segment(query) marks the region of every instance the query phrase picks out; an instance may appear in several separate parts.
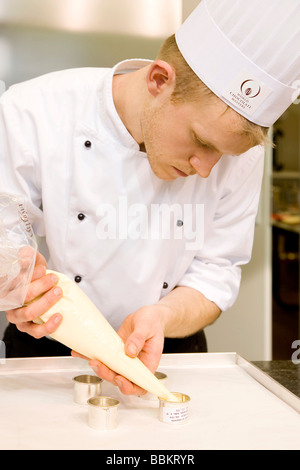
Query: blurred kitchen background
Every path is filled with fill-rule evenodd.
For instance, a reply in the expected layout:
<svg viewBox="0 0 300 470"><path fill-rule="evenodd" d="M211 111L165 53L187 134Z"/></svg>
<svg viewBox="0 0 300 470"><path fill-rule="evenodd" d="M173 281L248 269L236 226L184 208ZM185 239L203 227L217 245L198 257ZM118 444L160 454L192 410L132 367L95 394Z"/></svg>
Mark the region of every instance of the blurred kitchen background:
<svg viewBox="0 0 300 470"><path fill-rule="evenodd" d="M299 210L300 104L297 99L272 129L270 134L276 144L275 149L266 149L265 172L259 211L257 217L252 262L242 269L242 285L239 297L233 308L223 314L217 322L206 329L209 352L237 352L249 360L291 359L293 351L293 342L300 338L299 313L299 239L300 225ZM163 39L173 33L200 1L196 0L0 0L0 93L12 84L55 70L77 67L96 66L112 66L119 61L129 58L154 58ZM6 325L5 313L0 313L0 340Z"/></svg>

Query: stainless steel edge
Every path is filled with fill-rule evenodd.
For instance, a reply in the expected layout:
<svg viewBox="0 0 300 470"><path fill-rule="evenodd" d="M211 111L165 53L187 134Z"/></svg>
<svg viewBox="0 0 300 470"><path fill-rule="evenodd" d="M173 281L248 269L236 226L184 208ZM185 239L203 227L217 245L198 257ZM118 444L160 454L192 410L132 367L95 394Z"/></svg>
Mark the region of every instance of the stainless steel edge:
<svg viewBox="0 0 300 470"><path fill-rule="evenodd" d="M294 394L286 388L255 365L248 361L238 354L236 354L236 364L244 370L253 378L276 396L287 404L299 413L300 413L300 399Z"/></svg>

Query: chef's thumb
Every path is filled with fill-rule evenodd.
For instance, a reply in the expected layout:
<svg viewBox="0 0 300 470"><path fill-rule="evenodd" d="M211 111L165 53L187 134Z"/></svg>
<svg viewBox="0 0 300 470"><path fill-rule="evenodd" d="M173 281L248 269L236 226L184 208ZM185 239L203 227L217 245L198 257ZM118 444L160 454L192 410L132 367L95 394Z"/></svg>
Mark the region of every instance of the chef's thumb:
<svg viewBox="0 0 300 470"><path fill-rule="evenodd" d="M142 338L134 334L132 334L128 339L125 344L125 351L128 356L132 357L136 357L144 346L145 340Z"/></svg>

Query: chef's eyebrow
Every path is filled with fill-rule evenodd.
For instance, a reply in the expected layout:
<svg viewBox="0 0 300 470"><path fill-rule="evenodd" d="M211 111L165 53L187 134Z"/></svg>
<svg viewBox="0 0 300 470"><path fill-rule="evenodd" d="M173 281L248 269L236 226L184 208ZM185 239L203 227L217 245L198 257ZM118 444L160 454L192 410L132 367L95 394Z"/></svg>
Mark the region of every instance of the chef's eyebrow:
<svg viewBox="0 0 300 470"><path fill-rule="evenodd" d="M196 134L197 133L193 132L194 138L197 142L198 143L203 146L208 148L218 153L223 153L212 144Z"/></svg>

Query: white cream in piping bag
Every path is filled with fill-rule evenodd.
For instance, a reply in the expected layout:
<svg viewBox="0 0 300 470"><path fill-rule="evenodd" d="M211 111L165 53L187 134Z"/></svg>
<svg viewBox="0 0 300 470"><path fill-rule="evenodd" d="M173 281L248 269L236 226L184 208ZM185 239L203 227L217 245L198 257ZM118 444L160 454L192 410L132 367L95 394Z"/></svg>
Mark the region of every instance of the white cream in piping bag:
<svg viewBox="0 0 300 470"><path fill-rule="evenodd" d="M63 317L63 319L55 332L49 335L54 339L90 359L96 359L100 361L117 373L125 377L137 385L151 393L168 401L178 401L177 397L168 391L166 388L144 364L137 358L132 358L126 355L123 341L113 328L78 285L64 274L48 270L47 273L55 273L59 280L58 285L63 290L63 297L52 307L45 313L38 318L43 322L48 321L51 316L56 313L60 313ZM35 323L40 323L38 319Z"/></svg>

